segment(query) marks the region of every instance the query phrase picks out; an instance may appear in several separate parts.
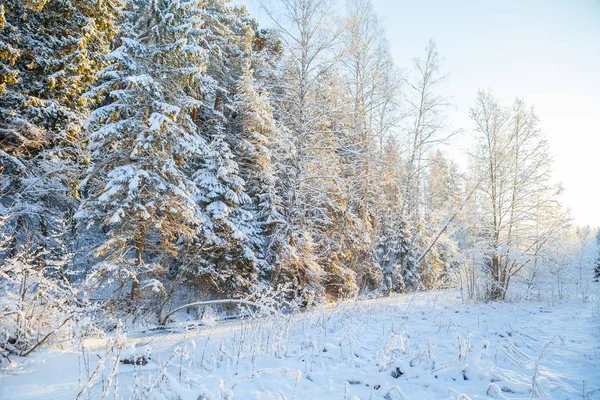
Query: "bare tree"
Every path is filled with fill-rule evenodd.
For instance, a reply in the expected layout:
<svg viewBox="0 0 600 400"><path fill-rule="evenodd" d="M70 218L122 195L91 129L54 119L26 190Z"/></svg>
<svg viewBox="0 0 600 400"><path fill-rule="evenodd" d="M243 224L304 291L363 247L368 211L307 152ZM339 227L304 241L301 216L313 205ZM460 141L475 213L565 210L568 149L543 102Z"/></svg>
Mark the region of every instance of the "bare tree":
<svg viewBox="0 0 600 400"><path fill-rule="evenodd" d="M528 264L533 263L540 250L563 224L565 219L556 206L560 187L550 184L552 162L547 143L538 127L538 121L533 109L528 109L522 101L517 99L511 108L502 107L489 92L480 91L475 104L470 113L476 127L479 143L476 162L483 180L481 201L479 205L484 216L484 223L480 230L487 247L485 263L491 279L490 298L494 300L505 299L511 278L520 273ZM545 211L543 220L538 217L541 210Z"/></svg>
<svg viewBox="0 0 600 400"><path fill-rule="evenodd" d="M415 228L419 225L421 214L421 201L422 191L421 184L423 169L427 167L425 156L432 148L434 144L442 142L448 138L439 135L444 125L444 112L450 104L448 98L439 94L439 85L448 78L440 73L441 61L435 43L431 40L425 49L426 54L424 59L418 58L414 60L414 78L406 80L408 112L411 121L408 130L408 137L409 141L407 151L406 169L403 186L402 212L407 215Z"/></svg>

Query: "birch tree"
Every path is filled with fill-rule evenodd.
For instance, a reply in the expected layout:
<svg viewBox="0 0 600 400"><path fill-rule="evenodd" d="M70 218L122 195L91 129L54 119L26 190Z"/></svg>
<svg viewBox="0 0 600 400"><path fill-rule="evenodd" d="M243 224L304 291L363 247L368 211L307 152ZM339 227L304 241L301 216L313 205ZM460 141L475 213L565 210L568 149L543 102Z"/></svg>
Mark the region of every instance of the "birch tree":
<svg viewBox="0 0 600 400"><path fill-rule="evenodd" d="M260 0L262 7L279 29L286 51L286 57L283 63L285 71L282 84L283 89L281 99L275 99L276 104L281 107L279 114L279 122L285 127L290 143L287 154L281 154L285 159L286 166L280 173L280 181L283 198L283 215L286 222L285 245L282 251L289 253L289 258L299 261L302 257L292 256L300 248L306 249L313 247L308 208L311 203L311 195L318 191L319 183L330 178L312 174L311 165L321 144L319 126L324 113L317 101L320 79L333 65L331 57L334 42L338 34L337 29L330 16L334 6L332 0L282 0L274 1ZM316 263L300 263L288 271L306 286L308 282L304 277L311 276L314 280L323 274L316 269ZM301 244L297 249L289 248ZM314 255L305 257L309 261Z"/></svg>
<svg viewBox="0 0 600 400"><path fill-rule="evenodd" d="M550 183L551 175L551 161L548 145L539 128L537 118L533 109L527 108L521 100L517 99L511 108L504 107L488 92L480 91L475 104L470 113L476 128L479 144L476 160L481 175L484 180L480 205L485 217L485 224L480 227L487 249L484 262L489 274L491 284L489 295L492 300L501 300L505 298L511 279L534 261L541 247L547 243L548 239L561 225L562 217L557 212L546 215L544 223L537 217L536 213L557 203L557 197L561 188Z"/></svg>
<svg viewBox="0 0 600 400"><path fill-rule="evenodd" d="M377 246L377 233L380 209L385 208L379 201L382 194L382 168L381 159L384 145L395 125L393 119L397 112L394 101L398 94L398 88L394 81L397 75L389 54L385 33L374 11L370 0L352 0L347 2L347 15L341 40L344 45L340 59L340 73L345 83L349 117L348 126L342 137L341 149L344 176L347 181L347 197L351 210L357 215L360 226L360 238L355 238L363 244L356 247L355 254L351 261L351 267L357 274L361 289L365 287L365 281L382 272L376 263L374 250Z"/></svg>
<svg viewBox="0 0 600 400"><path fill-rule="evenodd" d="M409 125L407 127L407 145L406 168L403 184L402 212L406 214L411 224L415 227L419 225L422 215L423 170L427 165L426 156L434 144L441 142L445 138L440 136L440 132L444 125L444 111L449 105L449 99L439 94L439 87L447 77L440 72L441 60L434 42L430 41L425 50L425 58L415 58L413 77L406 80Z"/></svg>

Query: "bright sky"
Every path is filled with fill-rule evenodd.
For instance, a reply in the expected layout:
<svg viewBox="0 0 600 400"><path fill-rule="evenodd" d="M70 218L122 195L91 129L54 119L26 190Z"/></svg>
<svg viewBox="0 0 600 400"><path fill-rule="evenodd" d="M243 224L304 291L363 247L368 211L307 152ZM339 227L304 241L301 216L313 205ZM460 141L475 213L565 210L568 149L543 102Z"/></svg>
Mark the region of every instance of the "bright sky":
<svg viewBox="0 0 600 400"><path fill-rule="evenodd" d="M472 129L467 113L479 88L489 89L507 106L517 96L534 106L541 121L541 127L549 141L555 162L555 178L565 186L564 203L571 208L576 224L600 226L600 0L501 0L496 1L474 0L373 0L376 12L381 16L396 64L401 68L410 68L413 57L422 55L430 37L436 42L440 54L444 59L442 70L451 76L443 91L453 96L455 107L449 114L452 128ZM267 17L258 9L256 0L236 0L235 3L246 3L251 13L267 25ZM459 154L455 154L456 159L465 159Z"/></svg>

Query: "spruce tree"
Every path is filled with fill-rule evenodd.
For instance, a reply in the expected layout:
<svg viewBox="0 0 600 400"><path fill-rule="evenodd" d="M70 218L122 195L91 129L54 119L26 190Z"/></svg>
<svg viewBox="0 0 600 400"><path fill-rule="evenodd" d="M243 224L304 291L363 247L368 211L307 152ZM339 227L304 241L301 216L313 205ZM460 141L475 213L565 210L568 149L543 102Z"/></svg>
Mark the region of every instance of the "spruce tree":
<svg viewBox="0 0 600 400"><path fill-rule="evenodd" d="M377 232L378 236L376 246L376 259L381 269L383 276L382 288L388 293L402 291L415 287L418 283L418 278L415 262L417 257L410 235L405 216L401 213L401 189L400 184L403 171L400 161L400 146L397 140L392 137L386 141L382 157L384 167L381 173L382 180L381 185L383 194L378 210L379 220Z"/></svg>
<svg viewBox="0 0 600 400"><path fill-rule="evenodd" d="M237 113L236 130L239 130L239 139L237 149L239 156L240 172L245 176L246 184L246 191L251 200L250 210L254 213L254 217L262 237L260 252L265 248L269 249L267 257L272 262L275 254L272 250L276 233L284 221L280 212L281 206L281 199L276 190L276 185L274 173L274 156L272 152L276 145L278 133L273 117L268 93L264 92L259 94L255 84L252 70L247 67L238 87L235 105L235 109Z"/></svg>
<svg viewBox="0 0 600 400"><path fill-rule="evenodd" d="M91 96L107 95L104 105L94 111L88 121L88 127L91 137L90 147L94 163L86 178L85 184L86 198L79 213L82 222L89 218L103 226L108 237L97 246L97 255L101 260L92 271L91 277L117 280L121 289L130 283L130 299L139 297L141 287L160 288L160 277L171 259L178 255L179 240L192 239L195 228L202 217L195 204L196 186L188 176L187 161L206 153L208 149L191 118L194 109L200 106L198 87L202 79L205 66L205 52L198 44L201 38L200 1L141 0L132 5L133 12L128 13L127 30L120 39L121 45L109 55L110 65L100 73L101 83L91 92Z"/></svg>
<svg viewBox="0 0 600 400"><path fill-rule="evenodd" d="M202 17L202 23L200 27L202 35L199 45L206 51L207 58L206 71L200 90L203 102L195 114L195 121L202 129L203 134L209 142L214 134L210 131L215 126L215 121L219 120L222 127L225 128L231 116L236 89L243 72L243 67L250 56L253 33L256 28L256 21L250 17L244 7L233 7L229 5L229 0L212 0L204 3L200 10ZM229 141L230 137L226 137L231 148L234 144Z"/></svg>
<svg viewBox="0 0 600 400"><path fill-rule="evenodd" d="M259 188L253 183L251 196L247 193L246 178L250 181L257 179L248 167L248 154L244 154L248 142L243 136L240 119L235 117L238 113L236 95L245 66L250 60L252 40L257 22L250 18L245 8L229 6L229 1L216 0L207 3L202 10L203 20L201 45L206 51L208 59L205 79L201 91L204 102L196 111L196 121L202 136L209 144L209 154L196 160L194 179L199 191L195 201L206 217L197 231L193 246L188 250L191 260L189 267L185 267L186 273L206 292L230 295L248 291L250 285L258 282L268 268L265 259L265 243L258 210L254 207ZM265 196L273 194L267 188L262 201L269 201Z"/></svg>
<svg viewBox="0 0 600 400"><path fill-rule="evenodd" d="M253 222L253 214L242 207L251 201L244 189L244 181L239 175L238 165L226 141L224 132L217 131L211 141L208 154L201 167L194 175L194 181L198 188L196 202L205 215L197 234L195 247L189 251L194 254L194 267L187 271L201 283L206 291L229 295L248 291L250 285L258 282L257 269L259 262L254 250L259 244L256 227Z"/></svg>
<svg viewBox="0 0 600 400"><path fill-rule="evenodd" d="M308 169L311 176L322 177L319 190L311 190L308 202L307 215L310 220L314 238L317 245L317 252L320 256L318 260L324 271L324 286L327 293L334 297L343 297L356 294L361 288L371 286L372 273L375 269L370 262L370 243L364 243L366 238L363 232L363 225L352 208L352 199L355 194L351 188L353 177L344 177L344 162L341 156L344 151L346 143L343 136L346 127L344 90L340 78L328 72L319 83L320 87L318 101L322 106L323 115L320 119L320 123L316 128L317 133L315 149L311 151L312 159Z"/></svg>
<svg viewBox="0 0 600 400"><path fill-rule="evenodd" d="M89 161L83 145L86 139L82 127L90 105L82 95L96 79L96 74L104 65L104 57L117 30L116 18L120 5L120 1L70 0L1 0L0 5L0 308L3 314L0 325L0 348L24 357L37 348L58 339L65 340L77 319L77 306L81 304L77 289L69 283L69 275L74 228L72 215L78 207L79 195L76 189L79 177Z"/></svg>
<svg viewBox="0 0 600 400"><path fill-rule="evenodd" d="M417 289L419 282L419 276L415 265L416 257L409 238L410 236L405 222L397 210L389 209L387 213L383 215L379 236L377 252L377 258L382 270L384 278L384 283L388 293L404 291L410 289Z"/></svg>
<svg viewBox="0 0 600 400"><path fill-rule="evenodd" d="M96 73L104 66L104 57L117 30L116 17L121 4L118 0L97 1L91 0L4 0L0 6L0 208L2 233L11 238L11 257L26 241L40 262L51 259L63 258L69 250L72 216L78 205L77 180L89 159L82 147L85 137L82 133L82 124L88 111L88 101L81 95L96 79Z"/></svg>

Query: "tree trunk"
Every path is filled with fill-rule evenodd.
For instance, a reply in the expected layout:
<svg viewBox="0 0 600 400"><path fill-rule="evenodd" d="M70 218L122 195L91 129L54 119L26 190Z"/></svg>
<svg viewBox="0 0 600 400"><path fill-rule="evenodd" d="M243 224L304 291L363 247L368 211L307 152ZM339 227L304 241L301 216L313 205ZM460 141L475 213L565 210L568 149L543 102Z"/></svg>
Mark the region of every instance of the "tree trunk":
<svg viewBox="0 0 600 400"><path fill-rule="evenodd" d="M143 256L145 245L145 237L146 225L145 223L141 223L138 228L135 241L135 248L138 267L141 267L143 264ZM140 278L139 273L136 273L132 279L131 290L129 296L130 300L135 300L139 298L140 293Z"/></svg>
<svg viewBox="0 0 600 400"><path fill-rule="evenodd" d="M490 300L495 301L501 300L503 297L503 283L501 277L501 259L498 254L494 254L491 258L492 285L490 293Z"/></svg>

